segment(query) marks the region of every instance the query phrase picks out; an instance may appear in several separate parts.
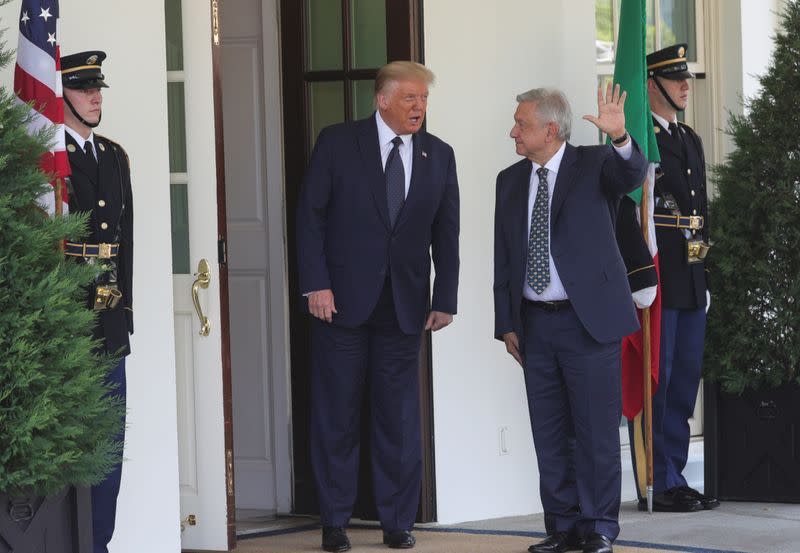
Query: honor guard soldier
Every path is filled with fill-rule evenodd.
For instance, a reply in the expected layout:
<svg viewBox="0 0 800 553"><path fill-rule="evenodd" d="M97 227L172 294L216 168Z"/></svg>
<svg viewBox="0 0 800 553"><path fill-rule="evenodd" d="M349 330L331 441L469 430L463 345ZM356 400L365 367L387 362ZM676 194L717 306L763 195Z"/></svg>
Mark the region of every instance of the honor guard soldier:
<svg viewBox="0 0 800 553"><path fill-rule="evenodd" d="M687 108L690 81L695 76L687 69L687 44L677 44L647 55L648 76L647 89L661 161L656 171L654 217L658 249L662 292L662 308L658 389L653 398L653 440L654 486L653 510L665 512L689 512L716 508L720 502L690 487L682 473L687 463L690 432L688 420L693 414L702 368L707 306L709 301L704 259L709 248L708 208L705 165L702 142L694 130L677 119L677 114ZM644 456L634 453L640 510L646 510Z"/></svg>
<svg viewBox="0 0 800 553"><path fill-rule="evenodd" d="M89 213L88 230L83 242L69 241L65 244L65 254L85 262L102 264L106 268L88 294L87 307L98 312L94 336L101 340L105 352L119 357L119 361L106 378L115 388L112 393L119 395L124 403L126 393L125 358L130 352L129 335L133 333L132 301L133 209L129 161L121 145L94 133L102 117L102 89L107 87L100 67L107 54L100 51L89 51L66 56L61 58L63 93L65 107L66 147L71 168L71 176L68 180L69 208L71 212ZM114 531L116 504L120 485L122 457L120 452L119 461L105 480L92 488L92 507L94 538L94 553L105 553ZM122 442L124 438L124 429L117 439Z"/></svg>

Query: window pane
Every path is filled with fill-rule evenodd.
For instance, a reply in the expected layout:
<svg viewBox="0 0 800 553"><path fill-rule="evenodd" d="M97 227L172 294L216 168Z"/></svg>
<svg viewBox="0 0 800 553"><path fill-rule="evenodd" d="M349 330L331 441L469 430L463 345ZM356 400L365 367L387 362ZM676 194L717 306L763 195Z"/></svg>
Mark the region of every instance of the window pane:
<svg viewBox="0 0 800 553"><path fill-rule="evenodd" d="M182 32L181 9L181 0L165 0L166 37L167 59L167 70L172 71L183 70L183 53Z"/></svg>
<svg viewBox="0 0 800 553"><path fill-rule="evenodd" d="M595 10L596 12L596 41L597 63L614 62L614 45L615 41L613 19L614 21L613 4L613 0L596 0Z"/></svg>
<svg viewBox="0 0 800 553"><path fill-rule="evenodd" d="M605 91L609 83L613 81L613 75L598 75L598 87L604 91ZM605 143L606 136L603 132L598 129L598 143L601 144Z"/></svg>
<svg viewBox="0 0 800 553"><path fill-rule="evenodd" d="M688 43L687 57L689 61L697 61L695 6L695 0L661 0L661 20L660 35L662 48L678 43Z"/></svg>
<svg viewBox="0 0 800 553"><path fill-rule="evenodd" d="M385 64L387 60L386 45L386 17L385 2L373 0L351 0L352 66L354 68L370 68L379 67Z"/></svg>
<svg viewBox="0 0 800 553"><path fill-rule="evenodd" d="M646 53L651 53L656 50L655 17L655 0L647 0L646 5L647 20L646 43Z"/></svg>
<svg viewBox="0 0 800 553"><path fill-rule="evenodd" d="M329 70L342 69L342 13L341 0L307 0L307 34L308 70Z"/></svg>
<svg viewBox="0 0 800 553"><path fill-rule="evenodd" d="M311 131L310 138L312 145L315 141L320 131L325 127L332 124L344 121L344 86L342 82L314 82L308 84L308 90L311 120Z"/></svg>
<svg viewBox="0 0 800 553"><path fill-rule="evenodd" d="M353 82L353 115L354 119L361 119L366 117L373 113L374 109L374 80L361 80Z"/></svg>
<svg viewBox="0 0 800 553"><path fill-rule="evenodd" d="M168 133L170 172L186 172L186 131L184 89L184 82L170 82L168 85Z"/></svg>
<svg viewBox="0 0 800 553"><path fill-rule="evenodd" d="M188 185L184 184L170 184L171 210L172 263L173 269L173 274L190 274L189 232L188 213Z"/></svg>

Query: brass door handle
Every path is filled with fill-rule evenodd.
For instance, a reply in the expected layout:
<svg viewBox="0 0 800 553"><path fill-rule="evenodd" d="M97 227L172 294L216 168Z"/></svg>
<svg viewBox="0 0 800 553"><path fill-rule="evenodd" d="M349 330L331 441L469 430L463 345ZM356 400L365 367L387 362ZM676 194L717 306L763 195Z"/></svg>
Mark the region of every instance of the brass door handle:
<svg viewBox="0 0 800 553"><path fill-rule="evenodd" d="M210 333L210 323L208 317L205 316L199 303L198 290L200 288L207 289L211 280L210 267L207 259L201 259L198 265L198 272L193 275L197 277L192 286L192 298L195 309L201 324L201 328L199 332L200 336L208 336Z"/></svg>

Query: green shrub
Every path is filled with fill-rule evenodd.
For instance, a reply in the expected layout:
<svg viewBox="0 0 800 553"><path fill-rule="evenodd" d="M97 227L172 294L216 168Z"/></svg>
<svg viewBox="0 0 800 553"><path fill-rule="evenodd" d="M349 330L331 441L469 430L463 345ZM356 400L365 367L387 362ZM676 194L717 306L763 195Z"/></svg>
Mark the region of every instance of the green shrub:
<svg viewBox="0 0 800 553"><path fill-rule="evenodd" d="M738 393L744 390L774 387L800 379L800 206L800 4L795 0L788 3L783 14L782 28L775 39L774 56L768 71L760 80L762 88L758 96L749 101L747 115L730 117L729 129L737 148L722 166L714 168L718 195L710 206L712 236L716 244L709 253L712 301L709 314L706 353L706 376L720 383L725 390Z"/></svg>
<svg viewBox="0 0 800 553"><path fill-rule="evenodd" d="M86 307L86 287L90 286L98 271L94 266L67 261L57 248L62 237L83 235L87 217L74 215L52 219L35 206L35 200L44 192L53 190L39 167L40 158L53 134L49 130L32 137L27 134L28 106L16 104L12 94L3 87L0 91L0 492L12 493L32 491L46 495L67 485L88 485L100 482L110 470L122 445L113 441L121 426L122 408L118 401L108 398L104 379L114 360L96 352L96 344L92 340L93 312ZM0 46L0 67L10 63L13 55Z"/></svg>

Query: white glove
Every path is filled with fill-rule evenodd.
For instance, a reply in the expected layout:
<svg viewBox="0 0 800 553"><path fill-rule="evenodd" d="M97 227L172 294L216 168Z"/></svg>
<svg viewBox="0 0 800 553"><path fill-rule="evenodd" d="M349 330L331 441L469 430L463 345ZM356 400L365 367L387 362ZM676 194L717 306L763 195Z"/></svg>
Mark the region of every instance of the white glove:
<svg viewBox="0 0 800 553"><path fill-rule="evenodd" d="M705 307L705 311L707 315L708 312L710 307L711 302L711 298L710 291L707 290L706 293L706 297L707 303Z"/></svg>
<svg viewBox="0 0 800 553"><path fill-rule="evenodd" d="M632 293L633 300L637 308L642 309L650 307L656 298L657 292L657 286L651 286Z"/></svg>

